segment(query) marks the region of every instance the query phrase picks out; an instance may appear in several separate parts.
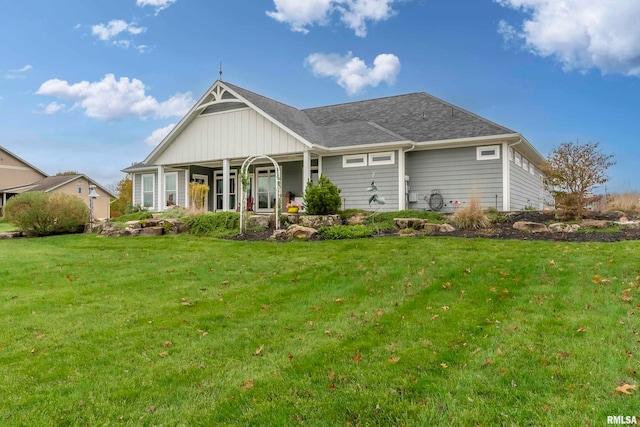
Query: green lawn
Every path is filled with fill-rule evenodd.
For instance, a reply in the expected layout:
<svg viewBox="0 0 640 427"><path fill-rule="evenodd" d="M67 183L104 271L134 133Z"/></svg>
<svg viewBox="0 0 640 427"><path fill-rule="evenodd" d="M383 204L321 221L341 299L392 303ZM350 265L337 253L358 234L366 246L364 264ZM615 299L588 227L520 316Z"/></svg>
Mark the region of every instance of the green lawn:
<svg viewBox="0 0 640 427"><path fill-rule="evenodd" d="M113 425L138 426L275 426L294 425L319 426L451 426L552 426L606 425L607 415L640 415L640 391L616 392L616 386L638 384L640 317L640 242L585 244L445 238L388 238L304 243L237 242L180 236L105 239L88 235L0 241L0 385L0 426Z"/></svg>
<svg viewBox="0 0 640 427"><path fill-rule="evenodd" d="M5 232L16 231L17 229L18 228L9 223L0 220L0 233Z"/></svg>

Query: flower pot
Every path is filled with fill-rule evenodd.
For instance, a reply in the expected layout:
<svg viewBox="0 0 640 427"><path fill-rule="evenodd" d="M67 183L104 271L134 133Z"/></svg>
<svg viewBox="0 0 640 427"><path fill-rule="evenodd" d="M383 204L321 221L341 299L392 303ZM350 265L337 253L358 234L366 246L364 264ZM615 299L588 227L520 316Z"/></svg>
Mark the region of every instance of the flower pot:
<svg viewBox="0 0 640 427"><path fill-rule="evenodd" d="M288 213L297 213L299 209L298 207L289 207L288 209Z"/></svg>

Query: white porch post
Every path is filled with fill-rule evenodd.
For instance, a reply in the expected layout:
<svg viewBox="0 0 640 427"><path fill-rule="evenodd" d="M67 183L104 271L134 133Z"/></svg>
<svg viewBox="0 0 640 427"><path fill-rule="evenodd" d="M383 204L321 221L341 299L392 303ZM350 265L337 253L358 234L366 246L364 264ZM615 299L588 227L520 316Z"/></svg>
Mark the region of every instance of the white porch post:
<svg viewBox="0 0 640 427"><path fill-rule="evenodd" d="M223 211L229 211L230 209L229 203L230 193L230 163L228 159L224 159L223 162ZM215 179L214 184L215 186Z"/></svg>
<svg viewBox="0 0 640 427"><path fill-rule="evenodd" d="M509 145L506 141L502 145L502 157L503 179L503 200L502 211L510 211L510 190L511 186L510 171L509 148Z"/></svg>
<svg viewBox="0 0 640 427"><path fill-rule="evenodd" d="M303 197L306 190L306 186L311 177L311 162L310 155L309 151L305 149L303 152L303 172L302 193Z"/></svg>
<svg viewBox="0 0 640 427"><path fill-rule="evenodd" d="M398 197L398 210L406 210L406 184L405 177L406 173L405 162L405 156L404 149L400 148L398 151L398 188L399 192Z"/></svg>
<svg viewBox="0 0 640 427"><path fill-rule="evenodd" d="M158 184L157 182L158 196L157 198L158 202L158 206L156 210L159 212L166 210L165 193L164 188L165 184L164 176L165 168L161 164L158 168Z"/></svg>

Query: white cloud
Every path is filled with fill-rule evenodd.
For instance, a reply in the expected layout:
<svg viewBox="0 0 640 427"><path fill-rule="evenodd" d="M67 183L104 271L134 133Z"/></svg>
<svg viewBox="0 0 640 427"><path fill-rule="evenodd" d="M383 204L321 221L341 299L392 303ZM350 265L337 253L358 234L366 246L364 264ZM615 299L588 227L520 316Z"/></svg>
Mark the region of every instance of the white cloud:
<svg viewBox="0 0 640 427"><path fill-rule="evenodd" d="M175 126L175 123L171 123L171 124L165 127L157 129L150 135L144 141L149 145L154 147L158 145L170 132Z"/></svg>
<svg viewBox="0 0 640 427"><path fill-rule="evenodd" d="M388 84L395 83L396 78L400 71L401 66L399 58L392 54L381 54L376 57L373 63L373 67L368 67L362 59L353 56L350 51L347 55L315 53L308 56L305 60L305 65L310 67L315 76L334 78L341 87L345 88L349 95L354 95L361 92L368 86L375 87L384 82Z"/></svg>
<svg viewBox="0 0 640 427"><path fill-rule="evenodd" d="M107 42L111 41L116 46L127 48L131 45L131 41L127 39L119 39L117 38L123 35L138 35L146 31L146 28L142 27L138 27L132 23L128 23L123 20L113 20L106 24L98 24L92 26L92 34L98 37L99 40Z"/></svg>
<svg viewBox="0 0 640 427"><path fill-rule="evenodd" d="M505 22L500 22L499 31L507 41L521 40L527 49L536 55L555 58L566 71L574 70L585 71L592 68L598 68L603 73L618 73L640 77L640 3L636 0L618 0L614 2L607 2L600 0L493 0L502 6L521 11L527 15L518 29Z"/></svg>
<svg viewBox="0 0 640 427"><path fill-rule="evenodd" d="M9 70L5 76L6 79L17 79L26 78L25 74L33 69L34 68L30 65L25 65L24 67L17 69Z"/></svg>
<svg viewBox="0 0 640 427"><path fill-rule="evenodd" d="M307 0L303 1L297 0L273 0L277 11L268 11L267 15L279 22L289 24L293 31L305 33L309 32L307 27L315 25L326 25L333 14L337 14L347 27L354 30L357 36L364 38L367 34L367 22L376 22L386 20L396 14L391 5L399 0Z"/></svg>
<svg viewBox="0 0 640 427"><path fill-rule="evenodd" d="M161 11L169 7L178 0L136 0L137 6L141 7L150 6L155 7L156 11L156 15Z"/></svg>
<svg viewBox="0 0 640 427"><path fill-rule="evenodd" d="M44 114L51 115L63 110L65 108L65 104L63 104L56 102L51 102L51 103L45 106L43 110Z"/></svg>
<svg viewBox="0 0 640 427"><path fill-rule="evenodd" d="M67 100L75 101L74 108L82 108L86 116L107 121L112 121L126 119L133 117L143 119L151 117L159 118L178 117L183 115L190 109L194 102L191 92L177 94L165 101L161 102L146 94L146 87L140 80L123 77L117 80L113 74L107 74L101 81L95 82L82 81L74 84L58 79L52 79L43 83L36 93L40 95L51 96Z"/></svg>

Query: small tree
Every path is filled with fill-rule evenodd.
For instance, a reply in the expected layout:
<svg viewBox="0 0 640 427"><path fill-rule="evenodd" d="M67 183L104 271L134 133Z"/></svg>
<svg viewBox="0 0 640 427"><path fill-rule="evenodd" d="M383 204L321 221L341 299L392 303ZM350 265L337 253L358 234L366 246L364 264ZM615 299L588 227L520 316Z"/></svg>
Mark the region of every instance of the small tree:
<svg viewBox="0 0 640 427"><path fill-rule="evenodd" d="M191 209L197 212L201 212L205 210L205 204L207 195L210 189L208 185L204 184L200 184L196 182L189 182L189 196L191 205Z"/></svg>
<svg viewBox="0 0 640 427"><path fill-rule="evenodd" d="M311 215L332 215L338 213L342 203L340 195L340 189L327 178L324 176L320 176L318 184L315 184L311 181L308 182L306 187L304 199L307 213Z"/></svg>
<svg viewBox="0 0 640 427"><path fill-rule="evenodd" d="M545 188L553 195L557 207L565 210L577 219L582 217L586 206L598 200L601 196L596 196L592 192L597 186L606 183L609 179L607 172L608 168L616 164L612 161L613 155L603 154L599 149L599 143L589 143L581 145L577 143L565 142L554 149L541 169L544 175Z"/></svg>
<svg viewBox="0 0 640 427"><path fill-rule="evenodd" d="M114 193L119 197L111 203L111 207L110 209L112 217L118 217L124 215L128 209L131 209L133 202L133 186L131 177L127 175L110 189Z"/></svg>

